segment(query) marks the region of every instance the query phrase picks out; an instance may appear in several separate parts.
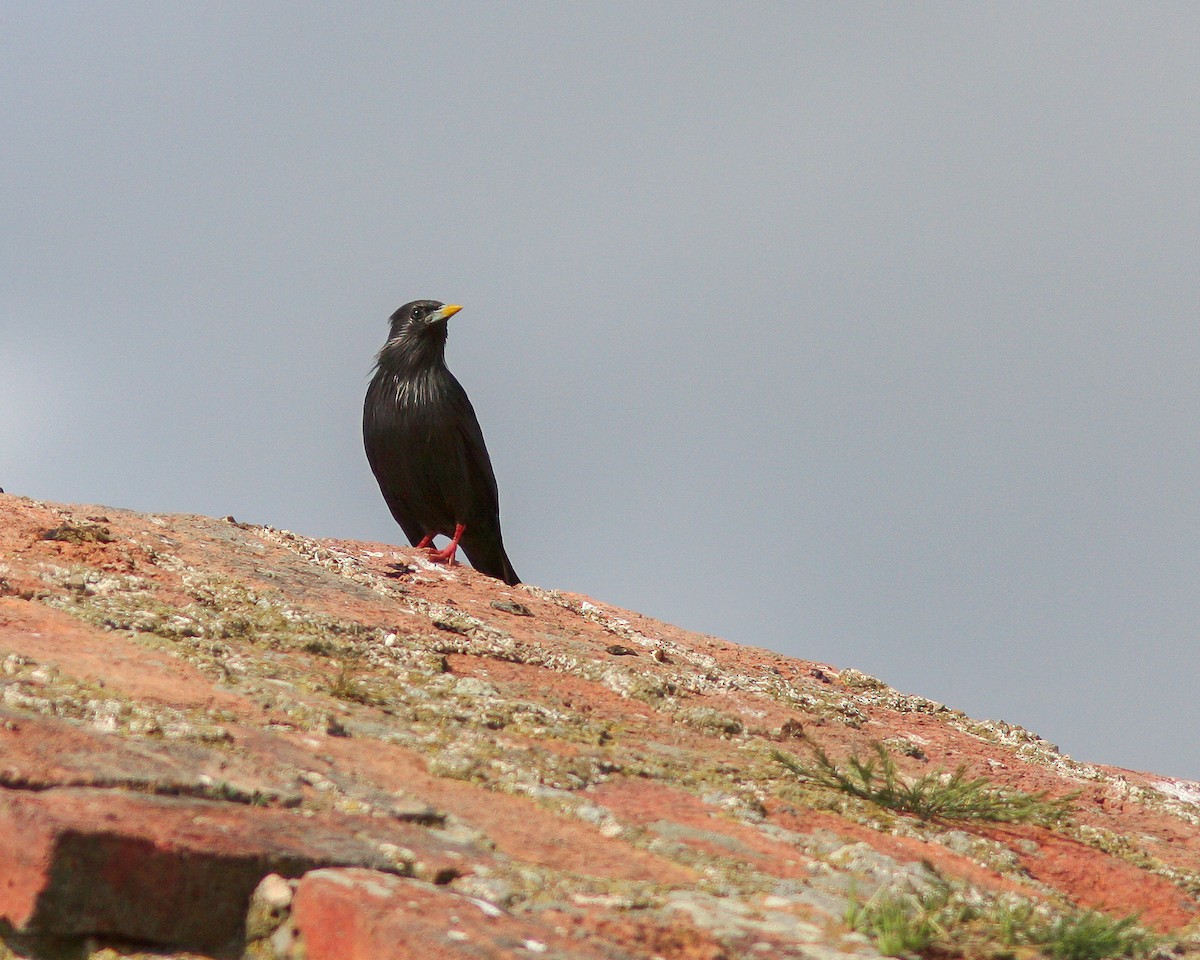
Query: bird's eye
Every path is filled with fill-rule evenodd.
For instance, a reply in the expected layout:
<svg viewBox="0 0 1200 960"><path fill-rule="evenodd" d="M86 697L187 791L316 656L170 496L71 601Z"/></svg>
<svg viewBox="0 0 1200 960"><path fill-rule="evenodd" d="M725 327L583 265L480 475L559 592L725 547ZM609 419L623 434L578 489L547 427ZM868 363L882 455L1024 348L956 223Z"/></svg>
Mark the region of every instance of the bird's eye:
<svg viewBox="0 0 1200 960"><path fill-rule="evenodd" d="M413 308L412 315L413 319L420 319L424 315L425 311L423 307L418 306Z"/></svg>

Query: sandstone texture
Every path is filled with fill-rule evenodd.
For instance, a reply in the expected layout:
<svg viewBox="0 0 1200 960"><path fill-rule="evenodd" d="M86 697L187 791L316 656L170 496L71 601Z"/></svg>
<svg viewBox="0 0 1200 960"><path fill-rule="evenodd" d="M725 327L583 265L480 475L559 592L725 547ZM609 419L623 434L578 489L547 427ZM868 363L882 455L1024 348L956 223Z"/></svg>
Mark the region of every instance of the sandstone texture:
<svg viewBox="0 0 1200 960"><path fill-rule="evenodd" d="M465 567L431 566L421 552L381 544L316 539L224 518L146 515L108 507L56 505L0 493L0 958L146 956L331 960L509 958L715 960L764 958L1200 956L1200 784L1081 762L1022 728L973 718L855 671L795 659L689 632L582 596L496 582ZM959 805L924 808L917 802L959 791Z"/></svg>

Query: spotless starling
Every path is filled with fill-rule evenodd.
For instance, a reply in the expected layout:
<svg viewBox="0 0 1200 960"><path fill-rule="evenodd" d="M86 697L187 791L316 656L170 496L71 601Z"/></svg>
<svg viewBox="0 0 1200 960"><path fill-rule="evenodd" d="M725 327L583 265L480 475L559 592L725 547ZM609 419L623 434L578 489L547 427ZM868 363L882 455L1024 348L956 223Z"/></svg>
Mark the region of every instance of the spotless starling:
<svg viewBox="0 0 1200 960"><path fill-rule="evenodd" d="M391 316L389 338L378 354L375 370L364 401L363 430L367 457L391 513L413 545L431 550L434 562L452 563L460 545L475 569L512 585L520 582L506 554L502 541L496 480L478 420L465 391L446 366L444 355L448 319L462 307L421 299L402 306ZM437 534L452 538L446 548L439 551L432 544Z"/></svg>

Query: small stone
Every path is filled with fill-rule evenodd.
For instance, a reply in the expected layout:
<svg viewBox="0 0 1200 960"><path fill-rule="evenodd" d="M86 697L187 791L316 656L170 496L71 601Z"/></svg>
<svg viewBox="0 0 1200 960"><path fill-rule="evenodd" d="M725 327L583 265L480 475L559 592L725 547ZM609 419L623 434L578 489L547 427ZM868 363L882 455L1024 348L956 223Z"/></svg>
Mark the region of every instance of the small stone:
<svg viewBox="0 0 1200 960"><path fill-rule="evenodd" d="M445 823L446 815L427 804L419 800L404 798L392 803L388 811L394 819L405 822L416 823L427 826L441 826Z"/></svg>
<svg viewBox="0 0 1200 960"><path fill-rule="evenodd" d="M497 690L492 685L478 678L467 676L458 678L454 683L453 691L456 695L470 697L497 697Z"/></svg>
<svg viewBox="0 0 1200 960"><path fill-rule="evenodd" d="M532 617L533 613L526 605L512 600L494 600L489 603L492 608L524 617Z"/></svg>
<svg viewBox="0 0 1200 960"><path fill-rule="evenodd" d="M885 738L882 743L894 753L923 761L928 760L921 744L912 738L901 736Z"/></svg>
<svg viewBox="0 0 1200 960"><path fill-rule="evenodd" d="M270 937L270 945L275 957L291 957L295 955L293 951L296 933L292 924L288 922L280 925Z"/></svg>
<svg viewBox="0 0 1200 960"><path fill-rule="evenodd" d="M803 739L805 735L803 724L798 720L794 719L790 719L781 724L780 735L782 739L798 738Z"/></svg>
<svg viewBox="0 0 1200 960"><path fill-rule="evenodd" d="M281 911L287 909L291 904L293 893L292 885L279 874L268 874L260 883L253 895L270 908Z"/></svg>
<svg viewBox="0 0 1200 960"><path fill-rule="evenodd" d="M262 939L271 935L282 922L291 904L293 891L288 881L276 874L268 874L259 884L252 895L246 919L246 940Z"/></svg>
<svg viewBox="0 0 1200 960"><path fill-rule="evenodd" d="M466 615L448 609L443 613L432 618L432 623L435 628L448 632L466 636L479 625L478 621Z"/></svg>
<svg viewBox="0 0 1200 960"><path fill-rule="evenodd" d="M326 735L333 737L349 738L351 735L347 729L336 717L330 716L327 721L326 728Z"/></svg>
<svg viewBox="0 0 1200 960"><path fill-rule="evenodd" d="M416 858L416 854L409 848L387 842L378 843L378 851L396 864L412 865Z"/></svg>
<svg viewBox="0 0 1200 960"><path fill-rule="evenodd" d="M487 916L493 918L499 917L503 915L503 910L491 903L485 900L472 898L472 902Z"/></svg>
<svg viewBox="0 0 1200 960"><path fill-rule="evenodd" d="M470 897L478 904L488 902L499 911L501 907L510 907L518 898L518 894L511 884L499 878L481 875L486 867L477 867L476 872L453 880L453 889Z"/></svg>

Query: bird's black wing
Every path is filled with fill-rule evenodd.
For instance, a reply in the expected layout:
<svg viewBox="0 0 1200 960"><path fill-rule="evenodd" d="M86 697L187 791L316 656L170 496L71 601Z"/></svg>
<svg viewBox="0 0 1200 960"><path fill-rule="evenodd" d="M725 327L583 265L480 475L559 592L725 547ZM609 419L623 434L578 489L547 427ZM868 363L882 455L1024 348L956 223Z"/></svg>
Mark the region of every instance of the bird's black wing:
<svg viewBox="0 0 1200 960"><path fill-rule="evenodd" d="M424 477L420 465L425 458L420 447L421 430L388 394L396 385L378 376L370 384L364 404L363 431L365 452L388 508L410 542L415 545L430 533L440 532L431 522L431 510L427 503L429 482Z"/></svg>
<svg viewBox="0 0 1200 960"><path fill-rule="evenodd" d="M464 389L444 366L403 381L379 371L369 388L364 403L363 434L367 457L391 513L414 546L428 535L452 535L458 523L466 527L459 544L475 569L513 585L519 581L504 551L499 521L499 500L496 480L478 420Z"/></svg>
<svg viewBox="0 0 1200 960"><path fill-rule="evenodd" d="M454 507L466 528L460 544L473 566L482 572L511 584L520 582L504 550L499 516L498 487L481 428L469 399L460 384L451 376L453 384L448 393L456 436L456 465L459 478L453 488L463 497Z"/></svg>

